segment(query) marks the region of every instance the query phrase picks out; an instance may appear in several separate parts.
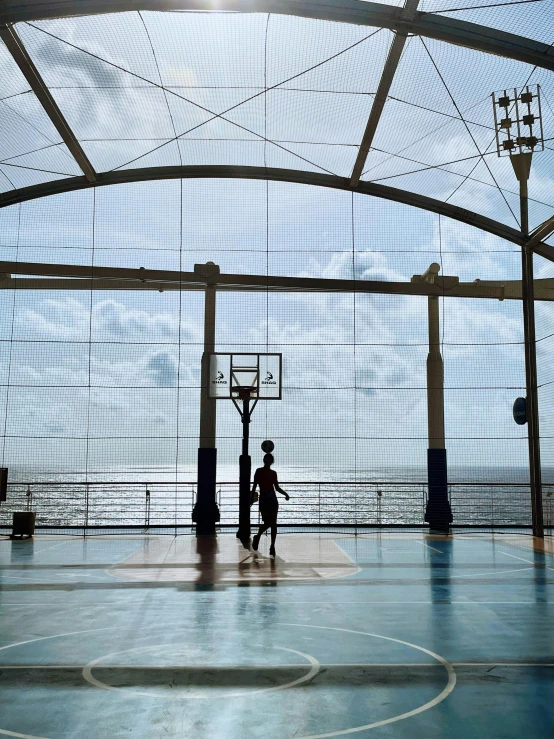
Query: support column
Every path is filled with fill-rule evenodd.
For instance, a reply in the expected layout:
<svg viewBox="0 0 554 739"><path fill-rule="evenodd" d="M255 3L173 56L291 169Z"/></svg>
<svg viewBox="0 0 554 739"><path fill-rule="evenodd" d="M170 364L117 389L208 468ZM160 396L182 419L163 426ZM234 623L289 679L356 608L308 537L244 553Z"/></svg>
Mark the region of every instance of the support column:
<svg viewBox="0 0 554 739"><path fill-rule="evenodd" d="M440 329L439 296L428 296L428 307L429 351L427 361L427 391L428 437L427 465L428 473L428 501L424 520L429 523L430 529L443 533L448 533L452 522L452 515L448 497L447 461L445 443L444 400L444 375L443 360L440 350ZM440 266L433 263L426 274L430 281L434 281Z"/></svg>
<svg viewBox="0 0 554 739"><path fill-rule="evenodd" d="M212 263L204 265L195 265L195 272L213 283L207 282L205 290L204 329L204 347L201 364L200 430L199 435L197 491L196 503L193 512L193 519L196 523L196 535L216 535L216 525L220 519L220 515L216 500L216 482L217 460L216 435L216 400L209 397L208 393L210 374L209 357L215 350L216 288L213 282L220 269Z"/></svg>
<svg viewBox="0 0 554 739"><path fill-rule="evenodd" d="M526 380L529 468L531 496L533 536L544 537L542 490L542 481L540 451L540 441L535 327L533 251L523 244L522 249L522 297L524 332ZM520 216L522 233L525 243L529 238L528 205L528 182L532 160L532 153L522 153L510 157L520 188Z"/></svg>

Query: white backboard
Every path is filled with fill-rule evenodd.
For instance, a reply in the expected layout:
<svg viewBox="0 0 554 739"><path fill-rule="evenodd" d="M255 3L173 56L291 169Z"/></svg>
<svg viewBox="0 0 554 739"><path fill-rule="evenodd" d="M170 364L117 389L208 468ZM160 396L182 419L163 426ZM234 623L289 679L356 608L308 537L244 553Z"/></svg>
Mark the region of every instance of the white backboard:
<svg viewBox="0 0 554 739"><path fill-rule="evenodd" d="M282 387L282 353L214 353L210 354L208 396L217 399L229 399L238 396L237 386L248 386L253 388L251 399L268 400L280 400Z"/></svg>

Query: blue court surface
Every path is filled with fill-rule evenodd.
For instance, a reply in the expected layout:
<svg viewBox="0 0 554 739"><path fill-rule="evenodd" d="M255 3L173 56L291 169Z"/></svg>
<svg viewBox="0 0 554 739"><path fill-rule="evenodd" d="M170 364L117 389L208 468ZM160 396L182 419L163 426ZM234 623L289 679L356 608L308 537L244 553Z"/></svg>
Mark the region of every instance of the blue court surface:
<svg viewBox="0 0 554 739"><path fill-rule="evenodd" d="M217 540L148 535L98 537L38 536L31 541L0 540L0 736L53 739L120 738L300 739L344 736L476 739L543 739L554 736L554 553L552 546L522 535L465 534L447 538L404 533L349 534L279 534L276 561L267 558L268 540L263 540L257 557L244 550L232 534L221 534Z"/></svg>

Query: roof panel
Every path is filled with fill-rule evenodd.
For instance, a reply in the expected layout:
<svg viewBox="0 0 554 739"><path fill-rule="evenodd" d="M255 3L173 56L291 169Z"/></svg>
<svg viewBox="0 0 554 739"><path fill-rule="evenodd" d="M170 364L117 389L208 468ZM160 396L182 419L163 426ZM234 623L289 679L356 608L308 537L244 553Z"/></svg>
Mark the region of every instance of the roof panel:
<svg viewBox="0 0 554 739"><path fill-rule="evenodd" d="M169 94L167 100L177 135L184 138L217 139L229 139L260 140L263 135L264 98L258 95L260 88L251 88L231 89L227 88L209 89L180 89L170 88L173 94Z"/></svg>
<svg viewBox="0 0 554 739"><path fill-rule="evenodd" d="M344 177L348 177L352 170L357 153L357 147L346 146L304 143L286 143L278 145L268 143L265 166L294 169L308 171L322 171Z"/></svg>
<svg viewBox="0 0 554 739"><path fill-rule="evenodd" d="M455 174L452 178L440 177L441 183L451 182L452 188L442 194L452 202L515 226L519 213L517 198L518 185L508 158L497 158L490 93L502 86L520 86L528 80L532 71L527 65L478 53L433 40L414 39L407 47L402 59L374 141L374 146L380 156L369 156L362 179L383 182L387 177L391 185L439 198L442 186L432 186L432 176L415 172L414 162ZM533 187L530 197L554 202L553 188ZM414 172L407 178L398 177L403 172Z"/></svg>
<svg viewBox="0 0 554 739"><path fill-rule="evenodd" d="M0 99L4 101L14 96L30 93L30 87L2 40L0 40L0 78L2 81L2 91L0 95Z"/></svg>
<svg viewBox="0 0 554 739"><path fill-rule="evenodd" d="M30 168L31 167L9 165L2 163L0 167L3 177L0 181L0 190L3 192L13 189L18 189L52 181L53 180L59 180L72 175L62 173L47 171L43 171L36 167Z"/></svg>
<svg viewBox="0 0 554 739"><path fill-rule="evenodd" d="M389 30L289 16L258 13L142 12L60 19L16 26L31 56L83 148L98 171L186 165L236 165L277 167L350 176L393 36ZM525 84L533 70L527 65L438 41L413 36L408 40L365 166L363 178L452 202L472 202L472 209L511 224L517 211L517 183L508 161L496 159L490 95L494 89ZM0 102L0 123L4 133L0 146L0 171L7 189L11 169L18 180L29 184L81 173L5 49L0 46L0 70L12 84L5 87L17 96ZM551 172L552 151L548 150L536 159L531 187L533 219L554 206ZM528 9L480 8L474 12L507 19L507 29L546 33L535 8L551 8L554 0L543 0ZM545 125L554 126L554 91L550 74L539 69L530 80L543 84ZM425 0L420 9L441 11L440 0ZM453 0L445 0L445 12L458 17ZM518 18L526 17L529 24L515 28Z"/></svg>
<svg viewBox="0 0 554 739"><path fill-rule="evenodd" d="M353 145L359 145L369 116L373 100L370 96L329 95L317 92L299 92L287 90L275 90L267 93L267 135L270 140L293 140L314 143Z"/></svg>
<svg viewBox="0 0 554 739"><path fill-rule="evenodd" d="M554 18L554 0L537 0L531 3L529 0L517 3L512 0L506 2L494 3L489 0L471 0L471 2L460 2L460 0L423 0L420 9L429 12L439 13L448 17L471 22L510 33L516 33L525 37L551 44L553 40L552 27L551 22L544 22Z"/></svg>
<svg viewBox="0 0 554 739"><path fill-rule="evenodd" d="M275 86L345 92L372 93L376 91L392 38L391 31L372 27L326 22L289 16L270 16L267 28L267 87Z"/></svg>
<svg viewBox="0 0 554 739"><path fill-rule="evenodd" d="M151 45L140 14L136 12L102 15L80 16L17 24L17 31L31 54L36 65L41 67L41 74L49 86L111 86L120 86L123 80L126 86L139 86L143 83L140 78L160 82ZM83 50L87 52L85 62L82 56ZM110 61L112 67L107 66L103 60ZM123 69L133 74L124 74Z"/></svg>
<svg viewBox="0 0 554 739"><path fill-rule="evenodd" d="M88 141L82 142L83 147L98 171L110 171L120 169L154 166L176 166L181 164L177 143L168 139L128 139L126 140L110 140Z"/></svg>
<svg viewBox="0 0 554 739"><path fill-rule="evenodd" d="M203 139L191 139L187 137L179 139L179 146L182 161L184 165L219 165L238 166L242 165L258 167L264 165L264 143L261 139L249 141L237 139L232 140L218 139L213 140Z"/></svg>
<svg viewBox="0 0 554 739"><path fill-rule="evenodd" d="M0 104L0 168L2 175L0 179L0 190L5 191L71 176L80 176L82 172L62 141L57 131L25 79L2 41L0 41L0 84L3 94Z"/></svg>
<svg viewBox="0 0 554 739"><path fill-rule="evenodd" d="M264 83L264 66L265 34L267 14L211 13L165 13L147 12L142 14L154 48L163 84L172 87L262 87Z"/></svg>

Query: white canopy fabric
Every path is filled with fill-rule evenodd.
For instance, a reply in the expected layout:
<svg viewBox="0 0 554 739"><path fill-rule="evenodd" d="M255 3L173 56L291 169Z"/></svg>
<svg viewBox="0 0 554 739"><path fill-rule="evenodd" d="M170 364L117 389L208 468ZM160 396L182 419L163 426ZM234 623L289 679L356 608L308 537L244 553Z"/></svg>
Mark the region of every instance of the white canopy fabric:
<svg viewBox="0 0 554 739"><path fill-rule="evenodd" d="M549 19L554 18L554 0L494 3L479 0L423 0L406 5L366 3L361 0L233 2L130 0L6 0L0 13L4 43L0 43L0 206L67 190L132 180L198 176L282 179L356 190L436 210L441 203L446 213L506 237L504 226L519 232L518 186L508 158L497 157L491 92L536 83L541 86L545 151L535 155L530 191L530 229L536 228L554 214L554 190L551 177L554 148L554 56ZM370 116L375 126L366 158L359 152ZM362 172L358 183L351 179L357 160ZM491 230L472 213L496 222ZM401 51L396 65L391 48L395 42ZM378 90L387 94L376 102Z"/></svg>

